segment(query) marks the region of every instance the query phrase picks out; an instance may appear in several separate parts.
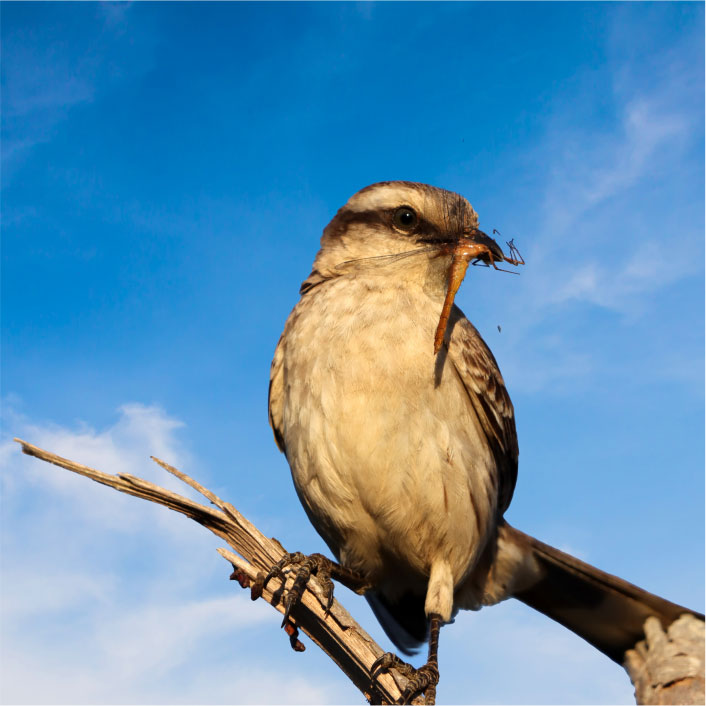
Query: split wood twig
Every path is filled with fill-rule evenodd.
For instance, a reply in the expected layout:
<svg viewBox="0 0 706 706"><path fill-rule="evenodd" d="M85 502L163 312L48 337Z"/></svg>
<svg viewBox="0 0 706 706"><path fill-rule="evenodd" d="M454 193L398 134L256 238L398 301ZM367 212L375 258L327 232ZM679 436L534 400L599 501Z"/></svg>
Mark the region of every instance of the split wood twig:
<svg viewBox="0 0 706 706"><path fill-rule="evenodd" d="M156 463L207 498L215 507L206 506L130 474L109 474L67 459L16 438L24 453L76 473L121 492L151 501L186 515L226 541L237 554L222 547L218 552L234 566L233 578L238 578L245 587L261 573L265 573L287 553L277 540L265 536L232 505L222 500L189 476L157 458L152 457ZM407 680L394 672L380 674L373 682L370 676L370 667L384 652L336 599L326 616L326 597L318 581L312 576L299 602L290 613L291 624L287 630L295 651L303 649L297 638L297 629L301 630L331 658L371 703L392 704L400 699ZM285 587L279 578L273 576L262 593L262 598L283 614L284 608L280 601L284 588L289 589L294 578L288 574Z"/></svg>

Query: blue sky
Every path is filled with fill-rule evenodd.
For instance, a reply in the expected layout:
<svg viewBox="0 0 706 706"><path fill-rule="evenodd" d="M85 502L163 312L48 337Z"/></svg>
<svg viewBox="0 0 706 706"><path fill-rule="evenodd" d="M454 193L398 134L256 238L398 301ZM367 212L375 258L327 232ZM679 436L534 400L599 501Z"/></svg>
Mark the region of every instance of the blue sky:
<svg viewBox="0 0 706 706"><path fill-rule="evenodd" d="M266 414L268 370L278 336L313 260L322 228L354 191L382 179L409 179L459 191L472 202L484 227L514 238L528 263L519 278L473 268L456 299L495 352L515 406L521 453L519 483L507 519L526 532L679 603L703 610L704 584L704 136L703 3L296 3L188 4L2 3L2 125L2 697L5 702L106 703L361 702L357 693L312 644L303 655L292 653L273 610L251 602L227 580L229 569L214 549L222 543L188 521L21 456L10 437L17 436L106 471L134 473L176 488L147 458L156 454L202 481L291 550L326 551L298 505L286 463L272 442ZM562 628L514 601L474 614L465 613L442 632L440 703L631 703L632 689L623 671ZM340 588L337 595L381 644L390 647L362 600Z"/></svg>

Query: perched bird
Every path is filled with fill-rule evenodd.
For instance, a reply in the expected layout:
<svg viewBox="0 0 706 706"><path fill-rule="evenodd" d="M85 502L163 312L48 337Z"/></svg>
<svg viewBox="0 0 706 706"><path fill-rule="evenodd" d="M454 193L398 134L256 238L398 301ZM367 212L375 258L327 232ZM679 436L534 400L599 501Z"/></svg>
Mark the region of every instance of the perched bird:
<svg viewBox="0 0 706 706"><path fill-rule="evenodd" d="M356 193L325 228L310 276L301 284L301 299L290 314L277 347L271 369L269 415L275 438L290 466L296 490L310 520L340 563L331 573L364 594L388 636L403 653L411 653L426 640L430 642L428 663L415 672L391 654L378 661L377 668L401 668L412 677L405 700L422 691L432 704L438 675L438 629L460 609L476 609L514 596L568 627L616 661L642 637L644 620L654 613L666 626L687 610L588 565L511 528L503 518L513 495L518 471L518 448L513 407L494 356L472 324L454 305L437 354L433 342L447 290L452 247L466 234L479 232L478 216L466 198L425 184L394 181L374 184Z"/></svg>

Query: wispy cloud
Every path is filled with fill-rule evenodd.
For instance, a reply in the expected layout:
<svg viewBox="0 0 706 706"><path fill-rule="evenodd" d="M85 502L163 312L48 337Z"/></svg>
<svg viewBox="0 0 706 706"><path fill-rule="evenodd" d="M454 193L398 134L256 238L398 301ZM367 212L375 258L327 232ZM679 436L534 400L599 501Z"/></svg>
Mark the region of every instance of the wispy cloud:
<svg viewBox="0 0 706 706"><path fill-rule="evenodd" d="M66 51L65 27L55 27L48 24L22 25L5 21L2 37L3 43L2 102L3 180L7 184L17 168L29 155L36 146L51 140L59 127L76 107L92 103L97 94L115 81L135 76L148 68L149 60L143 51L141 38L132 37L130 61L120 60L118 69L109 58L115 42L125 31L131 3L99 3L95 7L100 22L98 33L73 39L80 44L71 52Z"/></svg>
<svg viewBox="0 0 706 706"><path fill-rule="evenodd" d="M92 101L95 91L95 67L85 61L82 66L75 66L68 61L66 53L35 45L31 34L16 32L3 37L4 68L3 73L3 167L11 174L14 168L31 148L51 138L57 125L65 119L74 106Z"/></svg>
<svg viewBox="0 0 706 706"><path fill-rule="evenodd" d="M665 158L663 150L671 149L682 150L691 126L688 115L677 106L665 107L660 90L668 90L663 87L655 87L653 93L625 101L622 96L615 96L620 110L618 129L601 133L572 130L570 125L557 125L543 149L553 162L545 200L546 224L554 234L562 234L609 199L614 199L655 171L655 157Z"/></svg>
<svg viewBox="0 0 706 706"><path fill-rule="evenodd" d="M84 423L78 421L75 430L51 423L35 423L7 406L3 412L5 429L35 444L49 449L58 454L111 473L129 473L140 476L187 496L202 500L197 494L174 477L164 472L149 459L152 454L187 469L193 462L189 453L180 442L176 432L184 425L180 421L170 417L160 407L129 403L119 409L117 422L101 431ZM5 438L0 449L5 468L1 478L6 498L33 489L49 490L60 495L85 517L105 529L118 529L122 532L141 531L143 522L166 522L174 532L183 526L159 513L150 518L142 506L122 496L114 497L103 488L68 472L56 472L55 467L43 465L21 454L17 444Z"/></svg>
<svg viewBox="0 0 706 706"><path fill-rule="evenodd" d="M547 303L557 304L573 300L586 302L605 308L628 314L640 313L647 307L640 305L644 295L670 285L684 278L701 272L700 259L686 257L682 259L676 254L689 252L689 234L676 234L666 243L651 239L641 243L636 251L621 264L591 260L576 269L547 296Z"/></svg>
<svg viewBox="0 0 706 706"><path fill-rule="evenodd" d="M100 12L104 17L107 25L112 28L125 26L127 16L134 4L132 1L125 1L121 0L113 1L102 0L98 5Z"/></svg>
<svg viewBox="0 0 706 706"><path fill-rule="evenodd" d="M614 120L591 121L581 117L595 108L597 76L589 71L558 95L546 121L544 133L523 158L524 162L545 165L546 175L542 198L531 206L530 218L536 229L522 249L528 263L513 286L513 297L503 296L503 344L511 343L518 356L510 355L503 370L524 370L514 384L532 392L562 385L562 381L580 379L603 365L571 342L577 328L589 328L597 311L619 313L624 325L631 326L648 314L660 316L660 298L669 288L703 274L703 225L693 221L701 215L688 211L700 194L682 194L673 186L683 181L684 190L692 189L700 175L683 173L703 130L691 95L701 93L698 68L684 65L669 48L655 51L654 61L659 67L650 83L631 81L627 77L640 68L628 63L616 64L607 102ZM662 200L651 203L644 197L657 189ZM554 334L547 338L547 326Z"/></svg>

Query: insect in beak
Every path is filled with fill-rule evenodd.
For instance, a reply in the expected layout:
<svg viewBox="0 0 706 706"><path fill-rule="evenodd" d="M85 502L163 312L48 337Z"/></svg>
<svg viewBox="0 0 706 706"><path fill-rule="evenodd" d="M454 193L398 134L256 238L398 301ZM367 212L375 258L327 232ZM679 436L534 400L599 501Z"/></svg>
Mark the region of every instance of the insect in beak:
<svg viewBox="0 0 706 706"><path fill-rule="evenodd" d="M481 231L473 230L460 237L452 251L452 260L449 270L447 290L439 321L434 338L434 353L437 354L441 348L455 296L465 276L469 263L476 265L480 263L500 271L518 274L507 270L503 270L495 265L496 261L504 261L514 266L524 265L525 261L514 244L514 238L506 243L509 249L510 257L505 256L495 240ZM494 229L492 233L500 235L498 231Z"/></svg>

